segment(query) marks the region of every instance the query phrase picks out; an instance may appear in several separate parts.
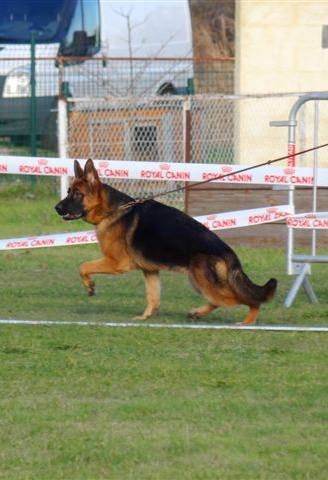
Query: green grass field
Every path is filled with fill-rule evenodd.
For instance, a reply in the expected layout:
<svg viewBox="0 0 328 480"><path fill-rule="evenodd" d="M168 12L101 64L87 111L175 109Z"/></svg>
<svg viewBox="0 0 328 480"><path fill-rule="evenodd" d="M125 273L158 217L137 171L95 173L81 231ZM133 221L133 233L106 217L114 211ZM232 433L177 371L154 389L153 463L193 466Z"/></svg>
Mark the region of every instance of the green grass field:
<svg viewBox="0 0 328 480"><path fill-rule="evenodd" d="M322 333L106 329L102 327L57 326L8 326L0 325L0 478L5 480L106 479L200 479L270 479L274 480L325 479L327 475L326 435L327 407L327 334ZM78 268L82 261L99 257L98 246L91 245L0 253L0 318L13 319L81 320L126 322L144 309L144 292L142 275L137 272L122 276L97 278L97 296L87 297L80 282ZM260 324L327 325L328 312L327 273L324 265L314 267L313 284L320 305L310 305L304 294L300 294L292 308L286 310L281 304L293 280L284 274L284 249L260 249L238 248L238 253L247 272L254 281L262 283L272 276L278 277L279 289L275 300L262 308ZM28 186L12 185L8 188L0 187L1 238L90 228L82 222L63 223L53 210L56 199L52 182L48 178L30 192ZM187 323L186 312L202 302L183 276L164 273L161 310L155 322L168 323ZM208 317L208 323L233 323L241 320L247 311L242 308L219 310Z"/></svg>

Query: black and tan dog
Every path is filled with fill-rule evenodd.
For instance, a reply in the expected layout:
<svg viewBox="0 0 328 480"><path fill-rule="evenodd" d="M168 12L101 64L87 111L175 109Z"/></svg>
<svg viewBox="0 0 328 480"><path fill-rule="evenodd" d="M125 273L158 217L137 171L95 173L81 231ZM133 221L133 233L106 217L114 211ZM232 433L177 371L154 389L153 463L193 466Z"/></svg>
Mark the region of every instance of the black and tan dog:
<svg viewBox="0 0 328 480"><path fill-rule="evenodd" d="M236 255L231 248L203 225L180 211L153 200L127 206L133 199L125 194L105 184L101 183L93 163L89 158L83 171L79 163L75 161L75 177L68 192L68 196L56 205L56 211L66 220L82 219L96 226L97 237L104 257L98 260L87 262L80 267L80 275L89 295L95 294L95 285L91 278L92 274L117 274L136 269L142 270L145 278L147 305L141 319L148 319L157 312L160 302L160 287L159 270L169 270L187 273L193 286L206 298L206 304L189 312L189 318L201 318L220 306L248 305L250 310L243 324L254 323L259 312L260 305L274 295L277 283L275 279L271 279L263 286L256 286L244 272Z"/></svg>

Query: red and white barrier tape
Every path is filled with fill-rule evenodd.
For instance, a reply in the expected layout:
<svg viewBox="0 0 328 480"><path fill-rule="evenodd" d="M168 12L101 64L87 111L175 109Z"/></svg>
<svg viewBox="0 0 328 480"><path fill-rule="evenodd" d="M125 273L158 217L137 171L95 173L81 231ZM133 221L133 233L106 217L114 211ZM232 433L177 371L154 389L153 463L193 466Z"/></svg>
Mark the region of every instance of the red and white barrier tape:
<svg viewBox="0 0 328 480"><path fill-rule="evenodd" d="M27 237L4 239L0 239L0 250L6 250L27 249L47 247L54 247L72 245L88 244L97 242L96 234L94 230L89 231L84 231L69 233L50 234L46 235Z"/></svg>
<svg viewBox="0 0 328 480"><path fill-rule="evenodd" d="M244 165L181 163L149 162L109 160L94 160L101 178L132 179L138 179L154 181L180 181L197 182L223 175L229 174L228 176L215 182L225 183L248 184L279 185L313 186L313 169L309 167L290 167L264 166L242 173L233 173L245 167ZM13 156L0 156L0 173L7 174L37 175L50 176L73 176L73 160L62 158L25 157ZM319 168L317 186L328 186L328 168ZM86 160L80 160L82 166Z"/></svg>
<svg viewBox="0 0 328 480"><path fill-rule="evenodd" d="M294 213L290 205L279 205L279 206L259 208L232 212L214 214L195 217L195 219L206 226L211 230L217 230L235 228L262 224L285 219ZM83 231L71 233L63 233L20 238L0 239L0 250L9 250L38 248L97 243L96 231L92 230L90 231Z"/></svg>
<svg viewBox="0 0 328 480"><path fill-rule="evenodd" d="M286 221L288 227L295 229L328 229L328 212L309 212L311 213L306 213L290 216Z"/></svg>
<svg viewBox="0 0 328 480"><path fill-rule="evenodd" d="M289 204L283 205L268 207L222 213L217 214L213 214L195 217L195 219L211 230L217 230L235 228L258 225L261 224L274 222L287 219L291 215L293 214L293 209Z"/></svg>

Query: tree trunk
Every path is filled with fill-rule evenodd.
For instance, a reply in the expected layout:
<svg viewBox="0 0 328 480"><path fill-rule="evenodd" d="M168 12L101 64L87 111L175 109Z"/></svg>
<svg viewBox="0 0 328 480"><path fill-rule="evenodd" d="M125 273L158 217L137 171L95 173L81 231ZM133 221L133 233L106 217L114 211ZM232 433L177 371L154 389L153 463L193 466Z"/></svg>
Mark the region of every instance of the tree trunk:
<svg viewBox="0 0 328 480"><path fill-rule="evenodd" d="M196 59L194 67L194 75L195 89L196 93L233 93L233 77L234 61L230 60L234 57L235 49L235 0L189 0L193 37L193 54ZM217 57L230 58L229 60L208 60L211 58L219 58Z"/></svg>

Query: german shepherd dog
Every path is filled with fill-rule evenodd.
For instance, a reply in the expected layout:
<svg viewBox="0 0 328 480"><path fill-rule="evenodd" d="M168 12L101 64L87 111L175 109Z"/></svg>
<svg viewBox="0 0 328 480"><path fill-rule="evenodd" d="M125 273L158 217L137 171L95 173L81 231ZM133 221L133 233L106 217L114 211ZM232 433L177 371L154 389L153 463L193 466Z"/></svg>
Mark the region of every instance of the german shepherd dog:
<svg viewBox="0 0 328 480"><path fill-rule="evenodd" d="M100 182L97 171L91 159L88 159L83 170L77 160L74 164L75 176L68 191L67 196L55 206L56 211L65 220L82 219L96 226L97 237L104 256L100 259L84 263L80 268L80 276L89 295L95 295L95 284L91 277L94 274L120 274L136 269L144 273L147 304L144 313L136 319L146 320L157 313L160 303L160 287L159 270L169 270L187 273L193 286L206 300L206 304L189 312L189 318L196 319L203 317L220 306L248 305L249 311L243 323L245 325L255 323L261 304L273 297L277 284L276 279L271 279L263 286L255 285L243 271L241 264L233 250L212 232L197 221L180 211L153 200L135 203L131 197L107 185Z"/></svg>

